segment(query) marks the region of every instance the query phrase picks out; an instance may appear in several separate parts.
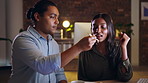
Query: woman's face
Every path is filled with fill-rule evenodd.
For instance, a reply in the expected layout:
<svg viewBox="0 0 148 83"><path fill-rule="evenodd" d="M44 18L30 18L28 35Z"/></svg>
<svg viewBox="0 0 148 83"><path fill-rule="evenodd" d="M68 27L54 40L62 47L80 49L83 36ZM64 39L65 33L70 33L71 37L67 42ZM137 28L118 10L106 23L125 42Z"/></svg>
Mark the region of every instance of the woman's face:
<svg viewBox="0 0 148 83"><path fill-rule="evenodd" d="M103 18L98 18L92 21L92 33L96 35L96 36L99 41L100 42L104 42L102 41L106 40L108 33L107 24Z"/></svg>

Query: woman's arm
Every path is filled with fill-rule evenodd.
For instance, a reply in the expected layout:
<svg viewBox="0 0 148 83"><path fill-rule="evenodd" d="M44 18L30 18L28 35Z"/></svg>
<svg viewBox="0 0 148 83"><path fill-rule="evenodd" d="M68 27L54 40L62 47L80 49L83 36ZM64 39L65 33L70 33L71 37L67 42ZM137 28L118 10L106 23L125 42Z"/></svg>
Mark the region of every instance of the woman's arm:
<svg viewBox="0 0 148 83"><path fill-rule="evenodd" d="M120 41L122 54L122 60L127 60L128 59L127 50L127 45L130 39L125 33L121 33Z"/></svg>
<svg viewBox="0 0 148 83"><path fill-rule="evenodd" d="M117 79L120 81L126 82L130 80L132 78L133 74L132 66L131 65L129 59L125 60L121 60L121 61L118 65Z"/></svg>
<svg viewBox="0 0 148 83"><path fill-rule="evenodd" d="M128 81L132 78L133 74L133 72L132 67L128 58L127 51L127 45L130 39L125 33L121 33L122 36L120 37L121 51L121 57L118 67L118 75L117 73L118 77L118 80L123 81Z"/></svg>

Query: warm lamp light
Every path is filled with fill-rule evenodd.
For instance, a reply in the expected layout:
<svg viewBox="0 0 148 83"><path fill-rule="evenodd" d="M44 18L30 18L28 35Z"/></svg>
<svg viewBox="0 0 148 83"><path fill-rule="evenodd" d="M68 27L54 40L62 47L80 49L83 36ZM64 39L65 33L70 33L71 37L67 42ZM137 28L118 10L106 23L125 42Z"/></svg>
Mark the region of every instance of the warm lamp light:
<svg viewBox="0 0 148 83"><path fill-rule="evenodd" d="M70 22L67 20L65 20L62 25L64 26L62 27L68 28L70 26Z"/></svg>

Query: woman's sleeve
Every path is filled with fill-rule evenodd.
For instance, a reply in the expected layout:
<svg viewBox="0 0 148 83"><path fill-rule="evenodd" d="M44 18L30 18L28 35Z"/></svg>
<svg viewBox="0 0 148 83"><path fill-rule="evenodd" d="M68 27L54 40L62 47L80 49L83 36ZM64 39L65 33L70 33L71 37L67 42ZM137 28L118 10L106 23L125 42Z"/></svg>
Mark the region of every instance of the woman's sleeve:
<svg viewBox="0 0 148 83"><path fill-rule="evenodd" d="M131 65L129 59L125 60L124 61L122 60L121 60L118 65L118 69L117 76L118 80L126 82L130 80L132 78L133 74L132 66Z"/></svg>

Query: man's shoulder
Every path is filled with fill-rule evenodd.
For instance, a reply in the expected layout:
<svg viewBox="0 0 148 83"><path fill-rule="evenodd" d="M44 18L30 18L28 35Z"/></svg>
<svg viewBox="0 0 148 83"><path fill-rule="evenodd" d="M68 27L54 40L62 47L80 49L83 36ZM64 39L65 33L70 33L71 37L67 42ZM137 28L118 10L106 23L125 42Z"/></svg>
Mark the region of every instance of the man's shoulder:
<svg viewBox="0 0 148 83"><path fill-rule="evenodd" d="M24 31L20 33L16 36L19 37L33 37L33 35L27 31Z"/></svg>
<svg viewBox="0 0 148 83"><path fill-rule="evenodd" d="M20 33L14 38L14 41L19 40L35 40L36 38L36 37L32 35L32 34L27 31L24 31Z"/></svg>

